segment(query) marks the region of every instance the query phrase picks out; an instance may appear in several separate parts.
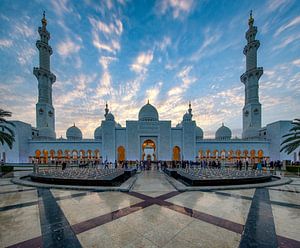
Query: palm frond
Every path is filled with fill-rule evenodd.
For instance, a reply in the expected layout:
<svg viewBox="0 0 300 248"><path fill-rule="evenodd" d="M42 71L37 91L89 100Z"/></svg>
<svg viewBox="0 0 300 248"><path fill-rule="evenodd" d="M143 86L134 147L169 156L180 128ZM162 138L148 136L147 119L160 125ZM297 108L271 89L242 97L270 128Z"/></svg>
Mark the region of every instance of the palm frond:
<svg viewBox="0 0 300 248"><path fill-rule="evenodd" d="M0 129L3 129L0 131L5 132L5 130L9 132L10 134L10 135L14 136L14 131L10 128L6 126L0 124Z"/></svg>
<svg viewBox="0 0 300 248"><path fill-rule="evenodd" d="M0 141L3 146L5 142L9 147L11 149L12 149L13 143L15 140L13 136L7 133L0 131Z"/></svg>
<svg viewBox="0 0 300 248"><path fill-rule="evenodd" d="M300 146L300 119L294 119L292 123L293 127L288 131L291 133L286 134L281 137L286 138L281 144L282 148L281 147L280 152L284 151L288 154L292 153L295 150Z"/></svg>

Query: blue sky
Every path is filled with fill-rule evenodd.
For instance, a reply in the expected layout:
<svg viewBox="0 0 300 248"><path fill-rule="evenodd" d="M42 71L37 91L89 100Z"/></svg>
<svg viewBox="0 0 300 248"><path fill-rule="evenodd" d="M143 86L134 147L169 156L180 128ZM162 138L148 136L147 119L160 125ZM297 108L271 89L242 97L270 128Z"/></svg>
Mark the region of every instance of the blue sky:
<svg viewBox="0 0 300 248"><path fill-rule="evenodd" d="M183 0L163 0L159 1L141 0L130 1L54 0L46 1L0 0L0 107L13 112L13 118L27 122L35 126L35 106L37 99L37 81L32 72L32 68L38 65L38 52L34 44L39 37L37 31L44 9L48 22L48 30L51 34L50 44L54 51L51 57L51 71L57 75L57 80L53 87L53 102L56 112L56 136L65 136L65 130L75 122L81 129L85 138L92 138L94 130L102 122L106 100L117 121L124 125L127 119L137 119L139 109L149 100L158 110L161 119L172 120L173 127L180 122L188 107L188 101L192 102L194 119L203 130L205 138L213 137L216 130L223 122L232 129L234 136L240 136L242 125L242 109L244 101L244 88L239 78L245 70L245 58L242 52L246 43L245 36L250 9L252 9L258 32L257 37L261 43L258 53L258 66L264 67L264 74L260 81L260 97L263 113L263 125L274 121L299 117L300 101L300 1L294 0L247 1L229 0Z"/></svg>

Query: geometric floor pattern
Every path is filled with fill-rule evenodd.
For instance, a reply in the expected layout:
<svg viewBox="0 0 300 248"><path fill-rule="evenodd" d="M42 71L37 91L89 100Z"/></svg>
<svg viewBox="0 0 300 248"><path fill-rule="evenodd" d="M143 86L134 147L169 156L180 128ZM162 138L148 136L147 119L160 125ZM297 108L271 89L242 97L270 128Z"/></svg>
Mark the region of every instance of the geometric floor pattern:
<svg viewBox="0 0 300 248"><path fill-rule="evenodd" d="M287 185L264 188L232 190L177 192L165 178L165 174L155 171L147 171L140 174L130 192L96 192L50 189L21 186L10 183L10 178L0 178L0 247L173 247L300 247L300 178L292 178L292 183Z"/></svg>

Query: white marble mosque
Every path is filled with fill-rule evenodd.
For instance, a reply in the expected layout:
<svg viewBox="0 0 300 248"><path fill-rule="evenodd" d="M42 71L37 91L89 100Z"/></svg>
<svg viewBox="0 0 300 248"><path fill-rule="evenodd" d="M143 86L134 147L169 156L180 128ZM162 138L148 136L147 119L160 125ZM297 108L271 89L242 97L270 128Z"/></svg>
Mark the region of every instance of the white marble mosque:
<svg viewBox="0 0 300 248"><path fill-rule="evenodd" d="M171 120L160 120L158 110L148 102L140 109L137 120L127 120L125 128L115 122L115 117L106 104L104 118L94 132L94 139L84 139L81 130L75 124L66 130L66 139L56 138L55 129L55 110L52 104L52 85L56 80L56 76L50 71L50 57L52 53L52 49L48 42L51 34L46 30L47 22L44 15L42 19L42 27L37 28L41 39L36 42L39 53L39 66L32 70L38 81L38 101L36 105L36 128L21 121L15 121L15 142L11 151L6 145L0 147L0 158L9 163L28 163L34 159L42 163L47 163L53 161L97 161L106 160L111 162L118 161L150 160L154 161L161 160L169 161L211 159L219 159L229 162L233 162L237 159L248 159L256 162L261 159L278 160L299 160L299 150L290 155L280 152L280 145L283 136L291 127L291 120L284 121L282 120L268 124L264 127L261 126L261 105L259 101L259 80L263 73L263 67L257 67L257 51L260 45L259 41L255 39L257 31L252 14L249 15L249 28L246 32L247 43L243 52L246 57L246 71L240 78L245 87L245 104L242 110L243 118L243 130L241 139L232 138L231 130L223 124L215 133L215 139L204 139L203 131L193 119L191 104L178 125L172 126Z"/></svg>

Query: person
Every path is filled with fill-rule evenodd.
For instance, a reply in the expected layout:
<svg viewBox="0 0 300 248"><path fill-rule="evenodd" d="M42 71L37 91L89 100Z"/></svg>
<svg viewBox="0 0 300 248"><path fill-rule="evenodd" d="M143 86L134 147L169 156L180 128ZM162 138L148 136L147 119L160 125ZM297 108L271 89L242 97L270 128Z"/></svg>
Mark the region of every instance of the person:
<svg viewBox="0 0 300 248"><path fill-rule="evenodd" d="M245 163L246 167L247 172L248 170L249 163L247 159Z"/></svg>
<svg viewBox="0 0 300 248"><path fill-rule="evenodd" d="M104 169L108 169L108 163L109 162L105 161L105 165Z"/></svg>
<svg viewBox="0 0 300 248"><path fill-rule="evenodd" d="M239 160L239 170L242 170L242 162L243 161Z"/></svg>
<svg viewBox="0 0 300 248"><path fill-rule="evenodd" d="M66 168L66 163L67 162L63 161L62 166L62 170L65 170Z"/></svg>
<svg viewBox="0 0 300 248"><path fill-rule="evenodd" d="M5 165L4 164L4 159L1 159L1 166Z"/></svg>

